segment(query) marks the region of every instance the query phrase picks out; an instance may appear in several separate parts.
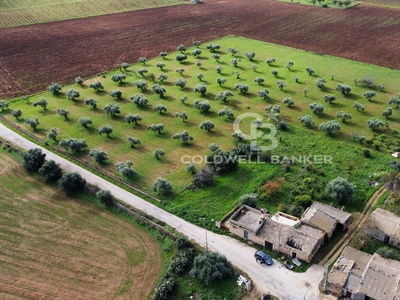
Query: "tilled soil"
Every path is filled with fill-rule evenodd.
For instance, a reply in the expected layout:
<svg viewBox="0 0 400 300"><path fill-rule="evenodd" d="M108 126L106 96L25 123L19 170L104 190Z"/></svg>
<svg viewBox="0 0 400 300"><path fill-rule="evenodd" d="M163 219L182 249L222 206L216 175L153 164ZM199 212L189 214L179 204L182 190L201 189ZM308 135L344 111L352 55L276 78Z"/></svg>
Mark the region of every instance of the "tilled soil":
<svg viewBox="0 0 400 300"><path fill-rule="evenodd" d="M87 77L114 68L123 61L134 64L140 56L154 57L161 51L174 51L179 44L191 45L194 40L207 41L228 35L238 35L324 54L332 55L398 69L400 69L399 50L400 10L359 5L349 9L324 8L263 0L242 1L238 0L205 0L201 5L181 5L87 18L11 28L0 29L0 97L14 97L44 90L52 81L63 84L72 83L76 76Z"/></svg>

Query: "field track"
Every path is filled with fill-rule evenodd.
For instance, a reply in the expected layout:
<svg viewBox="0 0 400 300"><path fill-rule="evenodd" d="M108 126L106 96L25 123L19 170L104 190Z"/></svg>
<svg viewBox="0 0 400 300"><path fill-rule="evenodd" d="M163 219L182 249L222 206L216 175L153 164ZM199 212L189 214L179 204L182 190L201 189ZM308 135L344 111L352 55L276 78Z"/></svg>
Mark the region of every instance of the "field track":
<svg viewBox="0 0 400 300"><path fill-rule="evenodd" d="M147 299L161 271L162 259L159 246L155 239L147 232L124 219L110 213L104 209L80 198L67 197L59 190L44 184L42 178L27 175L20 163L2 150L0 165L0 188L2 192L0 199L0 271L0 299Z"/></svg>
<svg viewBox="0 0 400 300"><path fill-rule="evenodd" d="M264 0L254 0L250 2L238 0L206 0L200 5L182 5L65 21L4 29L0 29L0 67L14 83L12 89L7 85L0 85L0 97L13 97L44 90L50 82L71 83L76 76L87 77L112 68L123 61L134 63L139 56L153 57L163 50L170 51L175 50L180 43L190 46L193 40L207 41L230 34L234 34L265 41L384 66L400 69L398 34L400 26L400 10L362 5L349 9L330 9ZM243 52L252 49L239 49Z"/></svg>

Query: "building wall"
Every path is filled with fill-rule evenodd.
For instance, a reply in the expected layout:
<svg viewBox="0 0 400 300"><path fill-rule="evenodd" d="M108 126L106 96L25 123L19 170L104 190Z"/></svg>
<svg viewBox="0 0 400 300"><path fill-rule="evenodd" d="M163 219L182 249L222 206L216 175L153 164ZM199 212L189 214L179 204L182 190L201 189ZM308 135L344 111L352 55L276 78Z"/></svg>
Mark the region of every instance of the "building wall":
<svg viewBox="0 0 400 300"><path fill-rule="evenodd" d="M385 238L386 236L383 232L376 230L370 229L365 230L366 234L382 242L383 243L385 242ZM395 238L391 236L389 236L389 242L388 244L395 247L400 248L400 240Z"/></svg>

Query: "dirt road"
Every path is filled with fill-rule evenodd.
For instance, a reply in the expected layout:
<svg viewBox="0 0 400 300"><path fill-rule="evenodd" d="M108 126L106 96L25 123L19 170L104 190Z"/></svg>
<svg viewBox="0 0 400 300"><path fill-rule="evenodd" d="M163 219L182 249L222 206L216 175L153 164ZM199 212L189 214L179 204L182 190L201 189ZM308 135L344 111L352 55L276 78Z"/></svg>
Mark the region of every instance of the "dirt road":
<svg viewBox="0 0 400 300"><path fill-rule="evenodd" d="M216 234L192 224L155 206L76 165L42 148L48 160L52 159L59 163L64 170L79 172L90 183L104 189L110 190L114 196L142 211L168 224L197 243L204 247L206 246L206 236L207 240L208 248L225 255L232 264L244 271L250 276L254 284L263 292L269 292L284 300L315 299L319 299L318 283L323 279L324 273L324 268L318 265L314 265L309 268L306 273L295 273L284 268L280 263L276 262L271 266L260 265L255 262L253 255L256 249L248 246L230 237ZM10 141L21 148L28 149L40 146L38 146L9 129L0 123L0 136Z"/></svg>

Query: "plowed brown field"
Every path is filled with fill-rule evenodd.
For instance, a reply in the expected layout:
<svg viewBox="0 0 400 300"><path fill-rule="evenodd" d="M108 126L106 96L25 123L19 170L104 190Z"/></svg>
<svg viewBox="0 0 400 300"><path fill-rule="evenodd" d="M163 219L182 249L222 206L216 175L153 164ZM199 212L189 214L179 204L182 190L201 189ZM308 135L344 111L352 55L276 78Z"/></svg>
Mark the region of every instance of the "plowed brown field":
<svg viewBox="0 0 400 300"><path fill-rule="evenodd" d="M119 217L89 202L77 197L67 197L59 190L44 184L42 179L36 176L29 176L18 161L2 151L0 165L0 187L1 191L0 202L0 299L85 299L148 299L154 285L161 272L162 264L162 257L158 243L150 234L127 220Z"/></svg>
<svg viewBox="0 0 400 300"><path fill-rule="evenodd" d="M153 57L163 50L170 51L175 50L180 43L190 46L193 40L207 41L231 34L244 36L269 42L400 69L400 61L398 57L400 46L398 40L400 24L400 10L362 5L343 10L315 7L264 0L243 1L239 0L206 0L200 5L182 5L66 21L4 29L0 29L0 68L7 76L0 79L0 97L11 97L44 90L47 85L53 81L61 83L71 83L76 76L86 77L112 68L123 61L133 63L141 56Z"/></svg>

